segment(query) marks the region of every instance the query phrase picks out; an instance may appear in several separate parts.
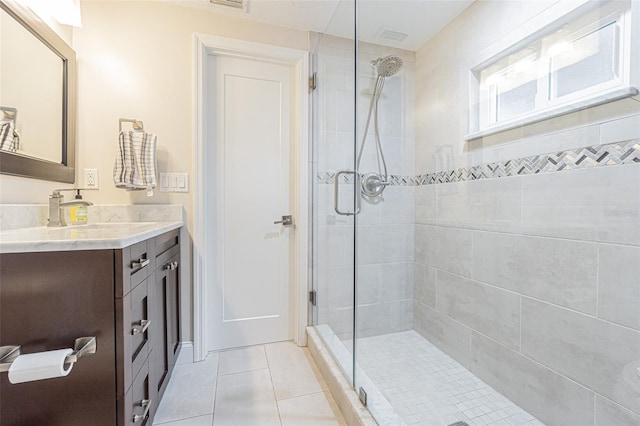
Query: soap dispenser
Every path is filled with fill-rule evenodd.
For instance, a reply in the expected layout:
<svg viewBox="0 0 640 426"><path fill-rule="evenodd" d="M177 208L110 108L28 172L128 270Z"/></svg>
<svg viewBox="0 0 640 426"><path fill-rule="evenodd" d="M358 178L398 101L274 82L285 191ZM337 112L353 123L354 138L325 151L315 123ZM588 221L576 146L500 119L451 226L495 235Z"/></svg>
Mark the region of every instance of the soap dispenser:
<svg viewBox="0 0 640 426"><path fill-rule="evenodd" d="M88 221L88 211L87 206L70 206L70 223L76 225L86 224ZM77 190L77 194L75 196L75 200L82 200L82 195L80 194L80 190Z"/></svg>

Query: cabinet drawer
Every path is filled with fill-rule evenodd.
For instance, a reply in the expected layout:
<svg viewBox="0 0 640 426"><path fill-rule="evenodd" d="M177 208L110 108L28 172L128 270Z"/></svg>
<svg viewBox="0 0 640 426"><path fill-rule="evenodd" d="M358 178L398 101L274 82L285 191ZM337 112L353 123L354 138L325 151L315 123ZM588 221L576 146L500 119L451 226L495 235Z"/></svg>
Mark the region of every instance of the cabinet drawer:
<svg viewBox="0 0 640 426"><path fill-rule="evenodd" d="M118 424L126 426L147 426L151 425L151 412L155 403L150 396L150 387L148 362L145 362L134 380L131 387L124 397L118 397Z"/></svg>
<svg viewBox="0 0 640 426"><path fill-rule="evenodd" d="M118 394L123 396L128 390L129 385L147 359L150 350L151 320L151 297L148 290L148 279L144 281L122 299L116 299L117 318L122 318L122 323L118 325L118 329L122 350L119 354L118 370L123 374L118 376L123 378L122 383L118 383Z"/></svg>
<svg viewBox="0 0 640 426"><path fill-rule="evenodd" d="M155 267L160 267L179 251L180 237L179 228L156 237L154 241Z"/></svg>
<svg viewBox="0 0 640 426"><path fill-rule="evenodd" d="M133 289L151 274L155 268L155 257L152 252L153 248L152 241L148 240L133 245L121 250L116 251L116 271L122 270L122 276L117 280L116 291L116 297L122 297Z"/></svg>

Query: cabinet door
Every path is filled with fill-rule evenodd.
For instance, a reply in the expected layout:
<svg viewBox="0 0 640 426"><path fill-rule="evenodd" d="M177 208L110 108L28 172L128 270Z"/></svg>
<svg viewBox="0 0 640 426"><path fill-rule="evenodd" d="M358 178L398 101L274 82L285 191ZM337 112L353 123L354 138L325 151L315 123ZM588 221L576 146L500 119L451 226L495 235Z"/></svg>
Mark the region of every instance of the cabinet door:
<svg viewBox="0 0 640 426"><path fill-rule="evenodd" d="M150 357L150 375L153 398L157 401L161 399L167 384L177 357L179 348L179 276L180 272L179 261L179 253L177 253L156 270L154 283L151 296L153 302L152 313L152 351Z"/></svg>
<svg viewBox="0 0 640 426"><path fill-rule="evenodd" d="M180 271L179 254L177 254L170 260L172 267L168 272L166 301L167 317L167 357L169 360L169 369L172 370L177 358L180 346L180 338L179 334L180 326L180 317L179 313L180 299Z"/></svg>
<svg viewBox="0 0 640 426"><path fill-rule="evenodd" d="M11 385L7 373L0 374L0 408L2 425L49 425L61 426L78 425L113 426L116 422L116 376L114 355L115 351L114 276L114 255L112 250L6 254L0 255L0 345L22 345L23 354L73 347L75 338L94 335L97 340L97 353L79 359L68 376Z"/></svg>
<svg viewBox="0 0 640 426"><path fill-rule="evenodd" d="M167 341L166 324L167 320L166 299L166 289L168 285L168 274L167 263L156 270L153 284L151 289L153 306L151 307L152 317L151 333L152 349L150 356L149 371L150 385L152 398L159 403L168 381L169 365L169 360L166 353Z"/></svg>

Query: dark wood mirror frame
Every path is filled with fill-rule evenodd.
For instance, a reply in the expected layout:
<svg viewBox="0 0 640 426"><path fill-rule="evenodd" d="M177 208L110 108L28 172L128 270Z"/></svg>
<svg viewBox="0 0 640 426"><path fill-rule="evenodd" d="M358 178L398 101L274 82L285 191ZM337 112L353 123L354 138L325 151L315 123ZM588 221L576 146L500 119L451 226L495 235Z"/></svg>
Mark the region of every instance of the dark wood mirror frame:
<svg viewBox="0 0 640 426"><path fill-rule="evenodd" d="M60 182L75 183L75 127L76 105L76 58L75 51L47 25L29 9L13 0L0 0L0 8L6 12L23 26L46 46L62 59L63 65L63 104L61 145L62 161L59 163L12 153L0 150L0 173L17 176Z"/></svg>

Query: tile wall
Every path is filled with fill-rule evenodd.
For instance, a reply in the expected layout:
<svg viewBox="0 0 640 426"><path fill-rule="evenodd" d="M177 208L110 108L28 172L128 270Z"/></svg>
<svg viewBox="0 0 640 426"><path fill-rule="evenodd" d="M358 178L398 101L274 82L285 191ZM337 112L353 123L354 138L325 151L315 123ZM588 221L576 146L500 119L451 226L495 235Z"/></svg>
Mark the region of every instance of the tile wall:
<svg viewBox="0 0 640 426"><path fill-rule="evenodd" d="M625 150L640 143L640 97L625 99L476 140L466 141L469 103L469 69L477 64L478 52L505 38L513 38L523 24L549 10L555 0L513 2L477 1L416 53L366 45L360 49L359 80L373 82L367 60L389 54L399 54L406 61L402 72L385 85L385 95L396 104L381 102L383 145L398 184L388 188L381 205L361 204L362 212L357 217L358 337L373 336L412 328L508 398L549 425L640 425L640 274L640 161L601 161L599 155L578 166L576 160L585 150ZM341 339L350 339L353 325L353 218L334 214L332 173L342 169L353 170L353 47L351 42L325 36L319 47L319 74L324 77L318 98L319 121L316 198L318 323L328 325ZM358 127L362 133L370 94L362 83L358 95ZM350 210L354 194L346 182L340 185L339 206ZM532 166L528 173L504 172L515 163ZM361 170L371 166L372 157L365 158ZM547 169L538 169L532 158L540 160ZM487 173L499 164L501 171Z"/></svg>
<svg viewBox="0 0 640 426"><path fill-rule="evenodd" d="M423 185L415 187L414 329L486 382L548 425L640 425L640 274L636 273L640 260L640 163L602 166L594 164L582 169ZM640 98L632 98L478 140L465 142L468 101L468 72L476 53L550 5L545 2L476 2L417 53L416 173L421 174L472 167L618 142L640 141Z"/></svg>

